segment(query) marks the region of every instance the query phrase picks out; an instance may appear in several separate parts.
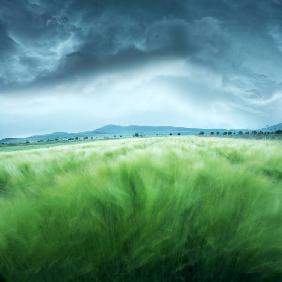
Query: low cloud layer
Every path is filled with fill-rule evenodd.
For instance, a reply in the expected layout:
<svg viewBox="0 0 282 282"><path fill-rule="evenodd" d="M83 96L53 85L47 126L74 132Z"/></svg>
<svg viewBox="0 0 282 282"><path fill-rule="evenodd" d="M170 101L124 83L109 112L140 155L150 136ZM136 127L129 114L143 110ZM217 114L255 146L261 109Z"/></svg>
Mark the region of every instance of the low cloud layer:
<svg viewBox="0 0 282 282"><path fill-rule="evenodd" d="M93 128L108 123L170 124L196 127L258 127L282 121L282 18L282 0L267 1L195 0L154 1L74 0L58 1L28 0L0 1L0 136L13 136L60 130L74 131Z"/></svg>

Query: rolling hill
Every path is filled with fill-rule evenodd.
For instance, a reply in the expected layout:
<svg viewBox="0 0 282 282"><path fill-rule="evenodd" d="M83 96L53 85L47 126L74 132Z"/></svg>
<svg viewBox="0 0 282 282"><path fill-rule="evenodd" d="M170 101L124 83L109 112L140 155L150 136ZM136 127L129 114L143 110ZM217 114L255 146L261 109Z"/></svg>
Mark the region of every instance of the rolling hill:
<svg viewBox="0 0 282 282"><path fill-rule="evenodd" d="M221 133L228 130L229 131L237 132L242 131L249 131L245 129L214 129L192 128L181 127L167 126L151 126L131 125L125 126L109 124L100 128L91 131L79 132L75 133L61 132L56 132L48 134L39 135L35 135L23 138L5 138L0 141L0 143L5 144L15 144L29 142L41 142L74 139L93 138L97 139L117 137L130 137L137 133L140 136L154 136L158 135L160 136L167 135L175 135L179 134L184 135L197 135L201 132L207 133L214 132L219 132ZM274 131L282 129L282 123L278 123L280 124L257 130L274 132Z"/></svg>
<svg viewBox="0 0 282 282"><path fill-rule="evenodd" d="M264 128L264 132L266 130L267 131L271 131L272 132L273 131L282 130L282 123L278 123L280 124L273 125L266 128Z"/></svg>

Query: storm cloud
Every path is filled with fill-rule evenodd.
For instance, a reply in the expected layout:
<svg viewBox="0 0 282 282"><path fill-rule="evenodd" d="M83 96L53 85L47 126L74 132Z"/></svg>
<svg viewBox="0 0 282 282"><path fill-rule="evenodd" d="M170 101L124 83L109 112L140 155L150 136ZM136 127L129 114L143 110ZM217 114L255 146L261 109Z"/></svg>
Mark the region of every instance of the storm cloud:
<svg viewBox="0 0 282 282"><path fill-rule="evenodd" d="M34 116L34 112L43 106L34 101L42 100L44 105L51 99L62 104L60 111L55 112L51 101L49 114L54 116L53 124L43 126L42 131L57 129L55 123L62 129L77 130L106 123L157 123L189 126L226 127L255 127L282 121L282 89L282 0L261 1L249 0L158 0L152 1L122 0L118 1L110 0L48 0L0 0L0 104L10 107L0 110L0 127L1 135L39 132L39 126L18 130L25 127L19 124L21 118L32 124L41 116ZM85 112L85 107L91 105L94 110L101 107L103 103L103 113L93 115L91 111L74 126L62 127L70 117L65 113L62 117L62 111L70 111ZM113 100L122 101L115 115L109 113ZM181 109L176 106L168 111L166 103L169 99L172 105L181 105ZM131 104L138 101L143 108ZM78 100L75 108L72 103ZM156 101L153 106L150 101ZM85 121L91 119L92 123Z"/></svg>

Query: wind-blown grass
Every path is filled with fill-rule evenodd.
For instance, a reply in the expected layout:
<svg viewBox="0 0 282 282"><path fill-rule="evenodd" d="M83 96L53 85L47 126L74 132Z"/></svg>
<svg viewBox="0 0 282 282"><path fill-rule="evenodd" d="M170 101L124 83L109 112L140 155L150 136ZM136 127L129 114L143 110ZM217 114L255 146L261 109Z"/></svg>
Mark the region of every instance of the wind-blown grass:
<svg viewBox="0 0 282 282"><path fill-rule="evenodd" d="M282 277L282 144L274 141L261 141L182 137L178 138L157 138L102 141L78 145L69 145L45 149L0 153L0 273L8 281L281 281Z"/></svg>

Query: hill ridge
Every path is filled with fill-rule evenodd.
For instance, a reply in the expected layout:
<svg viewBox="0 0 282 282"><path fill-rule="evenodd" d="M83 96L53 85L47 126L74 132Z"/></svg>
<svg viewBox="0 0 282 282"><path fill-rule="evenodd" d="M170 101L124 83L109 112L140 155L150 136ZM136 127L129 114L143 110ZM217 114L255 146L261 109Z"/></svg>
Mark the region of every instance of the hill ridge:
<svg viewBox="0 0 282 282"><path fill-rule="evenodd" d="M30 136L21 138L13 138L11 137L0 140L1 143L17 143L30 141L31 142L37 142L42 141L55 140L59 139L62 140L66 139L83 138L95 138L108 137L119 136L128 137L133 135L136 133L147 136L176 134L189 135L196 135L203 131L205 133L210 132L214 132L233 131L237 132L242 131L248 131L248 129L236 129L214 128L194 128L180 126L160 125L141 125L135 124L127 125L107 124L103 126L93 130L78 132L68 132L60 131L51 133L35 135ZM273 131L282 129L282 122L262 129L257 129L263 131Z"/></svg>

